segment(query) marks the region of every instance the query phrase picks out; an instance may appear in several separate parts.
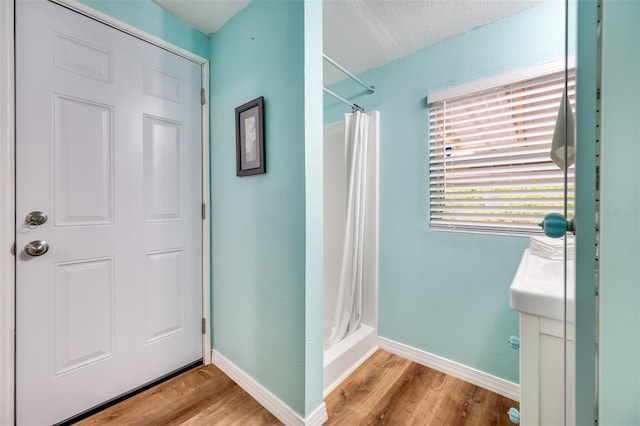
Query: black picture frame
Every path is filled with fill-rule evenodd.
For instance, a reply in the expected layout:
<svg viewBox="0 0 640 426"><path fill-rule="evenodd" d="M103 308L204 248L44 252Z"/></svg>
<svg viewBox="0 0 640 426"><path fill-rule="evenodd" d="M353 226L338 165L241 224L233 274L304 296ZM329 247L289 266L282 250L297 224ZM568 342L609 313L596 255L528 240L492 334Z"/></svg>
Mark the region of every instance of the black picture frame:
<svg viewBox="0 0 640 426"><path fill-rule="evenodd" d="M240 106L235 109L236 133L236 162L237 176L243 176L261 174L266 173L265 155L264 126L264 98L261 96Z"/></svg>

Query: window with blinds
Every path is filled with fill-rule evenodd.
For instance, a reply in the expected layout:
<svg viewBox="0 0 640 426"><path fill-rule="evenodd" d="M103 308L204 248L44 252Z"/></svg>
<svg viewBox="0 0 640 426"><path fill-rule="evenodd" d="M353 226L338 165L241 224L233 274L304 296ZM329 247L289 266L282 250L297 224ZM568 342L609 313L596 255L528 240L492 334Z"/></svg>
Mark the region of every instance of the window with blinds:
<svg viewBox="0 0 640 426"><path fill-rule="evenodd" d="M529 235L542 232L538 225L546 214L551 212L564 213L565 189L565 172L550 160L551 142L565 84L565 71L550 71L547 66L510 74L466 86L446 90L429 96L429 165L430 229L481 233ZM569 167L566 182L568 215L572 217L574 209L574 167ZM567 92L572 111L575 111L575 69L570 69Z"/></svg>

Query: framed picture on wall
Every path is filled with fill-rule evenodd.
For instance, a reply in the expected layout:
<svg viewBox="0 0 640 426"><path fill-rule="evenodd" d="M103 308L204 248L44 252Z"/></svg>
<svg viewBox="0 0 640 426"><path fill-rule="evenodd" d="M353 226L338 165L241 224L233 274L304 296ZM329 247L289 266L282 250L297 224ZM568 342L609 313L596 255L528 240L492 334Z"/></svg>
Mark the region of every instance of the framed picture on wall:
<svg viewBox="0 0 640 426"><path fill-rule="evenodd" d="M263 97L259 97L236 108L235 107L236 129L236 150L237 176L241 176L261 174L266 172L264 149L264 128Z"/></svg>

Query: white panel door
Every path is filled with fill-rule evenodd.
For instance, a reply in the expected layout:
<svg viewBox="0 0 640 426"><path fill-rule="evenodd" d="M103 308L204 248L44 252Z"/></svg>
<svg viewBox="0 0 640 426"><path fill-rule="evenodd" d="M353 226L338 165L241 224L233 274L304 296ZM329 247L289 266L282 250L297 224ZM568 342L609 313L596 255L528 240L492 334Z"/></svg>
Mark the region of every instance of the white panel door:
<svg viewBox="0 0 640 426"><path fill-rule="evenodd" d="M52 3L32 0L16 2L17 120L17 285L17 422L21 425L54 424L202 358L202 333L201 107L200 102L201 66ZM43 256L29 256L24 246L41 239L51 246ZM49 219L40 226L26 224L25 217L32 211L43 211Z"/></svg>

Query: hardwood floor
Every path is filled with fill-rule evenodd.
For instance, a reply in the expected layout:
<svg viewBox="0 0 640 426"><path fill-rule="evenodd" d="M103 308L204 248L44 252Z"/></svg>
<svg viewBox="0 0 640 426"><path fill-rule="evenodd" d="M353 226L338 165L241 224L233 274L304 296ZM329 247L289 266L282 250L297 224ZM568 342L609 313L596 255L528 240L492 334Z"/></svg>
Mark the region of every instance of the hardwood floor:
<svg viewBox="0 0 640 426"><path fill-rule="evenodd" d="M327 425L479 425L511 426L507 413L510 407L519 407L514 401L384 351L380 349L325 399L329 418ZM281 423L217 368L210 365L197 368L86 419L78 424L84 425L277 425Z"/></svg>
<svg viewBox="0 0 640 426"><path fill-rule="evenodd" d="M134 426L187 425L282 425L279 421L216 367L212 365L197 368L174 378L77 423L77 425L129 425Z"/></svg>
<svg viewBox="0 0 640 426"><path fill-rule="evenodd" d="M382 350L379 350L334 391L325 400L329 417L328 425L465 425L474 426L499 425L511 426L507 413L510 407L519 407L518 403L509 399Z"/></svg>

